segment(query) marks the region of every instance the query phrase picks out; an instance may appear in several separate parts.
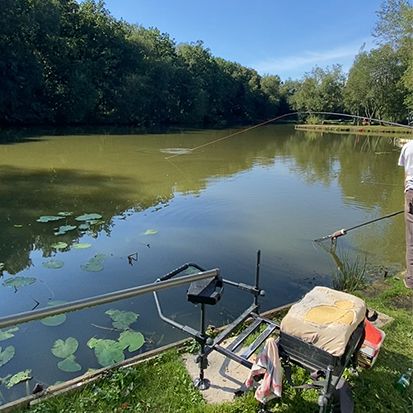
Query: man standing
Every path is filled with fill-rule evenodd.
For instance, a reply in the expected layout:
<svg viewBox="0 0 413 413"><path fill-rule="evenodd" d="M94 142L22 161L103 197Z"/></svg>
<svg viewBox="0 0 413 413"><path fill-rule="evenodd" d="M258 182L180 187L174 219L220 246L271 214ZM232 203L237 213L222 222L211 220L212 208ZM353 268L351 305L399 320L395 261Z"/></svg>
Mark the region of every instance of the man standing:
<svg viewBox="0 0 413 413"><path fill-rule="evenodd" d="M404 167L405 173L405 214L404 212L405 220L406 244L406 274L404 279L404 283L407 288L413 288L413 139L405 144L402 148L398 163L399 165Z"/></svg>

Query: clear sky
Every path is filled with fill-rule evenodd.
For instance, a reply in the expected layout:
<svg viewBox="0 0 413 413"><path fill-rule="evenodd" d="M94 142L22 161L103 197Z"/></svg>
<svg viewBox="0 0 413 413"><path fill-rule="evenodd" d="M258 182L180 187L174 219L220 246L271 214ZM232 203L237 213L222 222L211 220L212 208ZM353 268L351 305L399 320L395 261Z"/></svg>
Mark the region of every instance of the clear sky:
<svg viewBox="0 0 413 413"><path fill-rule="evenodd" d="M317 65L323 67L340 64L346 72L364 43L366 51L375 46L374 39L371 34L377 21L377 12L382 4L382 0L213 0L106 0L106 6L114 17L147 27L155 27L167 34L178 43L202 40L213 55L256 69L261 74L277 74L284 80L288 78L297 79Z"/></svg>

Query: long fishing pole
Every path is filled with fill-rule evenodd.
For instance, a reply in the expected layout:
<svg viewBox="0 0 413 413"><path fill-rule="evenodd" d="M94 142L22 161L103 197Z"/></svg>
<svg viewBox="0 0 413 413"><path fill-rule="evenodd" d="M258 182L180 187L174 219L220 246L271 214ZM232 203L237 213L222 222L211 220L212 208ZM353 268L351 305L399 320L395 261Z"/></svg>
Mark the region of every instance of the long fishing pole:
<svg viewBox="0 0 413 413"><path fill-rule="evenodd" d="M314 111L299 111L295 112L291 112L286 114L280 115L271 119L264 121L252 126L245 128L230 134L189 149L190 154L199 149L204 147L246 132L287 117L296 115L305 114L330 115L350 118L357 119L367 120L370 122L377 122L388 125L411 129L413 133L413 126L383 120L369 117L343 113L334 112ZM176 157L184 155L186 153L178 153L165 157L166 161Z"/></svg>
<svg viewBox="0 0 413 413"><path fill-rule="evenodd" d="M314 242L320 242L325 240L330 239L334 241L339 237L347 234L348 232L361 227L378 221L398 215L404 212L404 210L400 210L384 216L365 222L346 229L340 229L333 233L314 240Z"/></svg>

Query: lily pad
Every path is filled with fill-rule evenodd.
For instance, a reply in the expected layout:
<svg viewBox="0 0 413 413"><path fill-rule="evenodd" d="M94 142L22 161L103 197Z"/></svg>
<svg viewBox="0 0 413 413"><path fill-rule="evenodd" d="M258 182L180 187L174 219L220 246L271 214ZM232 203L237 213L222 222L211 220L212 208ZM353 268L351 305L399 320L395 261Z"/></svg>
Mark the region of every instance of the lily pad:
<svg viewBox="0 0 413 413"><path fill-rule="evenodd" d="M17 288L30 285L34 283L37 279L34 277L30 277L16 276L8 279L3 282L4 287L5 286L13 287Z"/></svg>
<svg viewBox="0 0 413 413"><path fill-rule="evenodd" d="M101 366L106 367L124 360L125 357L123 351L122 347L120 343L116 341L107 339L101 339L91 338L87 343L88 347L95 350L94 351L98 361Z"/></svg>
<svg viewBox="0 0 413 413"><path fill-rule="evenodd" d="M0 330L0 341L3 341L8 339L14 337L14 334L12 334L20 329L16 326L17 327L13 327L6 330Z"/></svg>
<svg viewBox="0 0 413 413"><path fill-rule="evenodd" d="M89 220L91 221L87 221L90 225L94 225L103 224L106 222L102 220Z"/></svg>
<svg viewBox="0 0 413 413"><path fill-rule="evenodd" d="M68 245L67 243L63 242L58 242L51 245L51 247L55 249L65 249Z"/></svg>
<svg viewBox="0 0 413 413"><path fill-rule="evenodd" d="M58 314L60 315L50 316L40 320L42 324L46 325L47 326L57 326L63 324L66 320L66 314ZM60 300L52 300L48 302L48 306L53 306L60 305L66 303L66 301Z"/></svg>
<svg viewBox="0 0 413 413"><path fill-rule="evenodd" d="M16 228L21 228L24 226L21 224L14 224L13 226Z"/></svg>
<svg viewBox="0 0 413 413"><path fill-rule="evenodd" d="M78 227L79 230L86 231L90 229L90 227L89 223L82 223L84 224L80 224Z"/></svg>
<svg viewBox="0 0 413 413"><path fill-rule="evenodd" d="M101 215L97 213L88 213L79 216L74 219L77 221L85 221L98 220L102 218L102 215Z"/></svg>
<svg viewBox="0 0 413 413"><path fill-rule="evenodd" d="M9 379L7 380L6 387L9 389L13 387L15 385L21 382L29 380L33 377L30 376L32 370L28 369L27 370L19 372L15 374Z"/></svg>
<svg viewBox="0 0 413 413"><path fill-rule="evenodd" d="M78 244L73 244L72 248L75 249L85 249L90 248L92 244L88 243L76 243ZM80 229L80 226L79 227Z"/></svg>
<svg viewBox="0 0 413 413"><path fill-rule="evenodd" d="M120 335L119 340L118 340L123 350L127 349L128 347L128 351L131 352L135 351L141 348L144 344L145 340L143 335L139 332L128 330L127 331L123 331Z"/></svg>
<svg viewBox="0 0 413 413"><path fill-rule="evenodd" d="M67 217L72 215L73 213L74 212L62 211L60 213L59 211L57 215L64 217Z"/></svg>
<svg viewBox="0 0 413 413"><path fill-rule="evenodd" d="M55 221L59 220L64 219L64 216L41 216L35 221L44 223L48 222Z"/></svg>
<svg viewBox="0 0 413 413"><path fill-rule="evenodd" d="M59 339L55 341L53 346L51 350L54 356L65 359L66 358L73 354L77 351L79 343L78 342L75 337L70 337L65 340Z"/></svg>
<svg viewBox="0 0 413 413"><path fill-rule="evenodd" d="M61 325L62 324L66 321L66 317L67 318L65 314L58 314L60 315L51 316L41 319L41 323L47 326L52 326L52 327Z"/></svg>
<svg viewBox="0 0 413 413"><path fill-rule="evenodd" d="M7 346L4 351L2 351L2 347L0 347L0 367L4 365L8 362L13 358L15 354L15 350L14 346Z"/></svg>
<svg viewBox="0 0 413 413"><path fill-rule="evenodd" d="M51 259L50 260L42 263L42 266L49 269L59 269L63 267L64 266L64 262L59 260Z"/></svg>
<svg viewBox="0 0 413 413"><path fill-rule="evenodd" d="M104 312L112 319L112 323L113 327L118 329L125 330L129 327L130 324L134 323L137 319L139 315L133 312L117 310L118 309L111 309Z"/></svg>
<svg viewBox="0 0 413 413"><path fill-rule="evenodd" d="M144 235L154 235L158 233L158 231L154 229L147 229L144 233Z"/></svg>
<svg viewBox="0 0 413 413"><path fill-rule="evenodd" d="M104 267L103 265L103 261L106 255L102 254L98 254L93 257L85 264L81 265L81 269L85 271L92 272L97 272L102 271Z"/></svg>
<svg viewBox="0 0 413 413"><path fill-rule="evenodd" d="M63 235L70 231L71 231L77 228L77 226L71 225L64 225L66 226L61 226L59 227L57 232L54 232L54 235Z"/></svg>
<svg viewBox="0 0 413 413"><path fill-rule="evenodd" d="M57 365L60 370L67 372L76 372L81 370L81 365L79 364L75 361L75 355L71 355L66 358L58 363Z"/></svg>

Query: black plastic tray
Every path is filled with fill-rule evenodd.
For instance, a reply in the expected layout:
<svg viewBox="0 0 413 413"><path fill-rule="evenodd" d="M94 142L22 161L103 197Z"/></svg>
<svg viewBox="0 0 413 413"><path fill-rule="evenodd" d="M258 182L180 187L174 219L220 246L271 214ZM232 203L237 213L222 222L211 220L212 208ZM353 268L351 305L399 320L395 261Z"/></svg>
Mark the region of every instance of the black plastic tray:
<svg viewBox="0 0 413 413"><path fill-rule="evenodd" d="M352 356L358 349L358 345L363 338L364 334L364 321L357 326L357 327L351 336L347 344L345 352L342 356L335 356L317 347L298 338L280 331L280 338L278 344L281 358L289 359L307 369L315 371L320 370L326 370L328 366L332 366L334 375L340 375L349 362Z"/></svg>

